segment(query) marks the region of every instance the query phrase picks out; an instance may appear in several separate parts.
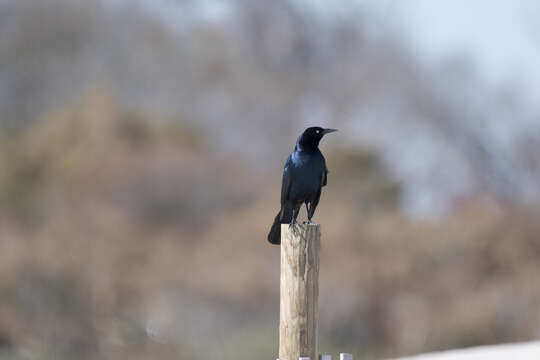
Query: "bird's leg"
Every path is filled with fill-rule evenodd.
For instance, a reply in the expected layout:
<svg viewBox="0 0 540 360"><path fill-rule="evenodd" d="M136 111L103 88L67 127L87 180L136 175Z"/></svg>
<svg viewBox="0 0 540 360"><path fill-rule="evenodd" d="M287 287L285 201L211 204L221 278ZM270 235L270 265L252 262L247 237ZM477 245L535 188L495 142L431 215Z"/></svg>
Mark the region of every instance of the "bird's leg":
<svg viewBox="0 0 540 360"><path fill-rule="evenodd" d="M292 228L293 233L296 235L296 224L297 224L296 220L297 214L296 215L297 210L296 207L293 206L292 215L291 221L289 225L289 228Z"/></svg>
<svg viewBox="0 0 540 360"><path fill-rule="evenodd" d="M311 224L311 218L310 214L309 203L307 202L305 202L306 211L308 220L307 221L303 221L303 224Z"/></svg>

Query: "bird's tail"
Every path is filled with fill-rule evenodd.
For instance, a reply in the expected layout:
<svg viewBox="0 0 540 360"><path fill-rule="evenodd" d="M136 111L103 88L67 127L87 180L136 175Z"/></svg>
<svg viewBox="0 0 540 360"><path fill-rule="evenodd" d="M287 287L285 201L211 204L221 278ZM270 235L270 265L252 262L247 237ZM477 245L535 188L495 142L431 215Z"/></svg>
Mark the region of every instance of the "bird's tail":
<svg viewBox="0 0 540 360"><path fill-rule="evenodd" d="M275 245L279 245L281 241L281 225L280 218L281 210L276 216L272 225L269 233L267 238L270 243Z"/></svg>
<svg viewBox="0 0 540 360"><path fill-rule="evenodd" d="M289 224L292 219L292 207L285 205L277 214L270 230L267 238L270 243L278 246L281 242L281 224Z"/></svg>

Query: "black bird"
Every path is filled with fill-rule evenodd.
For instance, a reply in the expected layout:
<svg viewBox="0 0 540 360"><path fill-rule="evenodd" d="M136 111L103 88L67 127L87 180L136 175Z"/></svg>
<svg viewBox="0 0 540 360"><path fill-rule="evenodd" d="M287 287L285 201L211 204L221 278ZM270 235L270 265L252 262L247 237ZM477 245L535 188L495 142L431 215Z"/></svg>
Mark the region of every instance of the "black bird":
<svg viewBox="0 0 540 360"><path fill-rule="evenodd" d="M268 241L273 244L280 244L281 232L281 224L289 224L294 227L301 205L305 203L307 212L308 222L310 222L319 201L322 187L327 184L327 171L325 159L318 147L320 141L324 135L336 131L335 129L326 129L319 127L309 127L300 136L297 141L294 150L288 157L286 161L283 173L281 195L281 208L274 220L268 236Z"/></svg>

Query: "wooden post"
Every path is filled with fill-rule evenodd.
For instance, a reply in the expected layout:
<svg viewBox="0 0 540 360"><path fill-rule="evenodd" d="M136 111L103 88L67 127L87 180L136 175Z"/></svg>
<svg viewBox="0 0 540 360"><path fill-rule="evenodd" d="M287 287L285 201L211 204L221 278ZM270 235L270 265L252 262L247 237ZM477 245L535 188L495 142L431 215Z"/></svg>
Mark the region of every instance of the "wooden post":
<svg viewBox="0 0 540 360"><path fill-rule="evenodd" d="M302 357L308 357L312 359L318 359L318 312L320 233L320 227L316 224L298 224L295 231L286 224L281 224L281 264L280 287L280 334L279 357L289 359L298 359Z"/></svg>

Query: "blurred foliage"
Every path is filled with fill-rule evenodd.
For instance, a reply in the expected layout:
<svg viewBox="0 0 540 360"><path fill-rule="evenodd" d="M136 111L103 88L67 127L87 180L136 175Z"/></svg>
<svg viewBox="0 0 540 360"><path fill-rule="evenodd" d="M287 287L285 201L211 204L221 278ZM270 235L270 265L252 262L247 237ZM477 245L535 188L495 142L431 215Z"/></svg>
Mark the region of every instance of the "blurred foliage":
<svg viewBox="0 0 540 360"><path fill-rule="evenodd" d="M331 165L332 170L330 173L332 177L337 174L332 184L340 189L338 196L340 196L339 201L349 202L350 204L355 206L358 215L363 217L380 215L381 212L392 210L398 210L402 190L401 185L381 164L380 160L373 150L357 148L334 148L329 151L327 157L327 163Z"/></svg>
<svg viewBox="0 0 540 360"><path fill-rule="evenodd" d="M198 129L119 110L106 90L93 90L71 106L55 112L2 143L0 233L0 345L16 358L174 358L199 359L202 354L225 358L274 357L277 346L278 298L278 249L267 244L264 236L277 206L278 181L259 172L246 161L222 156L206 149L209 135ZM330 173L317 217L323 224L323 246L320 299L321 349L354 351L358 358L370 359L433 350L535 338L537 331L540 288L534 279L540 272L538 210L497 202L486 196L463 202L456 214L441 222L427 222L406 218L400 211L400 185L381 164L375 151L350 147L332 147L326 151Z"/></svg>

